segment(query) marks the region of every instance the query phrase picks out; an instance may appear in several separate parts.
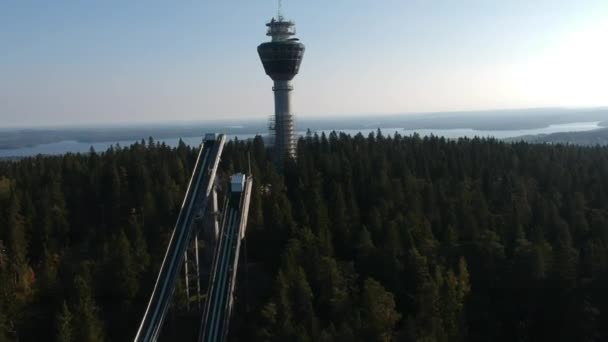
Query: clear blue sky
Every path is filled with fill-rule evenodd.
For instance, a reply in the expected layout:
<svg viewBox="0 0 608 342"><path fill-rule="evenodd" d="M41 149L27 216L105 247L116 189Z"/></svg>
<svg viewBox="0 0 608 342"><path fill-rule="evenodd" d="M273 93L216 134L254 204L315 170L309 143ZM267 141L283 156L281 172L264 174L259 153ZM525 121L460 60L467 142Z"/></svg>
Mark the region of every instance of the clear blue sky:
<svg viewBox="0 0 608 342"><path fill-rule="evenodd" d="M295 115L312 116L558 106L595 106L608 104L608 0L512 0L504 1L482 0L411 1L403 0L284 0L284 14L297 23L298 36L308 46L300 74L295 80ZM261 118L273 113L271 81L265 76L256 52L257 45L266 39L264 23L277 13L274 0L193 1L113 0L87 1L5 0L0 2L0 126L198 120L222 118Z"/></svg>

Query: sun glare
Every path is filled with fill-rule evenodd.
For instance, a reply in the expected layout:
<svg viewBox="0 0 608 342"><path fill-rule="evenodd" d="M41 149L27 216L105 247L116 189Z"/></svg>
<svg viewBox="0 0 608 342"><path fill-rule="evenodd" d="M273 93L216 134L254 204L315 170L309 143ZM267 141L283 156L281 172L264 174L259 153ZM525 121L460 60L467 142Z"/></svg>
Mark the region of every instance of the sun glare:
<svg viewBox="0 0 608 342"><path fill-rule="evenodd" d="M608 23L597 24L566 35L555 44L543 50L541 54L522 63L514 65L508 74L513 86L522 97L530 99L536 99L548 103L554 103L566 106L583 106L604 105L608 104L608 92L606 88L608 80L608 45L606 41L608 34Z"/></svg>

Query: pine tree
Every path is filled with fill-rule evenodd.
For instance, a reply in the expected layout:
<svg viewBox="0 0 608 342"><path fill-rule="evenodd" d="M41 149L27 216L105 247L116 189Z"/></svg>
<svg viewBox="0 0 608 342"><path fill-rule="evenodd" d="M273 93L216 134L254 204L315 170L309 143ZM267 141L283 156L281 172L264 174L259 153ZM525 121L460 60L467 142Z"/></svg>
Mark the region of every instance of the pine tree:
<svg viewBox="0 0 608 342"><path fill-rule="evenodd" d="M74 336L74 340L78 341L99 342L104 341L104 337L103 324L98 317L98 308L93 297L93 291L91 287L89 278L86 273L77 275L74 279L74 284L76 297L75 304L75 313L74 326L76 327Z"/></svg>
<svg viewBox="0 0 608 342"><path fill-rule="evenodd" d="M564 221L559 221L556 228L557 232L557 240L554 247L554 272L560 284L565 289L572 289L575 285L577 275L578 259L579 255L577 250L572 245L572 241L568 226Z"/></svg>
<svg viewBox="0 0 608 342"><path fill-rule="evenodd" d="M141 221L143 221L143 213L138 214L134 208L131 213L125 235L128 240L133 258L132 261L136 270L135 275L137 277L146 271L150 262L150 258Z"/></svg>
<svg viewBox="0 0 608 342"><path fill-rule="evenodd" d="M138 289L138 277L142 271L132 253L132 248L125 233L121 230L115 238L105 247L106 258L105 265L106 271L104 272L107 295L127 303L133 299Z"/></svg>
<svg viewBox="0 0 608 342"><path fill-rule="evenodd" d="M409 266L414 275L415 285L415 290L414 297L416 309L415 317L416 335L416 339L422 341L436 341L445 335L442 325L440 310L440 300L439 289L429 271L427 261L425 257L419 254L418 250L414 249L410 253L409 262Z"/></svg>
<svg viewBox="0 0 608 342"><path fill-rule="evenodd" d="M18 292L17 294L22 300L31 295L31 286L33 281L31 271L29 267L27 258L28 244L24 225L23 218L20 212L20 201L14 192L10 200L10 204L8 209L8 213L7 226L8 224L7 254L13 275L13 281Z"/></svg>
<svg viewBox="0 0 608 342"><path fill-rule="evenodd" d="M73 336L73 318L71 313L66 302L64 300L61 310L57 316L57 324L56 322L57 329L56 342L70 342L74 341Z"/></svg>
<svg viewBox="0 0 608 342"><path fill-rule="evenodd" d="M7 342L11 340L9 337L9 320L7 316L11 314L11 304L10 302L13 298L14 289L13 282L9 280L11 277L9 269L8 271L7 259L3 241L0 239L0 308L3 308L0 311L0 342Z"/></svg>
<svg viewBox="0 0 608 342"><path fill-rule="evenodd" d="M442 320L448 341L466 341L466 327L465 306L466 300L470 292L469 276L465 259L461 258L458 265L458 275L454 274L450 269L443 279L443 285L441 291L441 304Z"/></svg>
<svg viewBox="0 0 608 342"><path fill-rule="evenodd" d="M388 291L378 282L371 278L367 278L364 283L361 301L361 306L366 335L366 340L371 341L393 341L396 324L400 320L401 316L396 310L395 306L394 295Z"/></svg>

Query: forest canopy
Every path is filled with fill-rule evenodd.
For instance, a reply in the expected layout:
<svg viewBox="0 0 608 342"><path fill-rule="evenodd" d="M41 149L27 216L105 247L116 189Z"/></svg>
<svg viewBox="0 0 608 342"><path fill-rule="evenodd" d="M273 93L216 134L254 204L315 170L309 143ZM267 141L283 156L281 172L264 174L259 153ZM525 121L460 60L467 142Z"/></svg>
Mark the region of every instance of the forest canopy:
<svg viewBox="0 0 608 342"><path fill-rule="evenodd" d="M251 168L254 182L244 256L239 265L248 268L247 278L239 274L236 304L231 323L230 340L277 341L596 341L608 339L608 198L608 148L499 142L491 139L448 140L436 137L384 135L379 131L366 137L340 134L308 135L298 141L297 162L287 162L282 173L277 173L260 136L251 141L231 141L226 145L220 167L222 177ZM56 156L39 156L0 162L0 341L132 341L150 294L196 158L196 150L182 143L174 149L152 139L126 147L116 146L106 151ZM179 283L165 327L167 336L181 336L179 321L188 315Z"/></svg>

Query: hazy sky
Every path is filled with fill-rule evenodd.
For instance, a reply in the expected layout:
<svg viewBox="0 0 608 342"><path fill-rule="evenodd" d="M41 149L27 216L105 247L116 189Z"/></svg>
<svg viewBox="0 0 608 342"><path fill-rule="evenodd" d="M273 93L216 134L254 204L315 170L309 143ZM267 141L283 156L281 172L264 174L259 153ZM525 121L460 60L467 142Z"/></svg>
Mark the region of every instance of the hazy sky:
<svg viewBox="0 0 608 342"><path fill-rule="evenodd" d="M294 107L296 115L307 116L558 106L591 106L608 105L608 0L477 0L432 1L382 0L283 0L285 16L296 21L298 36L307 47L300 74L295 79ZM277 2L273 0L192 1L112 0L85 1L3 0L0 4L0 126L131 122L227 118L264 117L273 113L272 82L264 73L256 51L256 46L266 39L264 23L276 14Z"/></svg>

